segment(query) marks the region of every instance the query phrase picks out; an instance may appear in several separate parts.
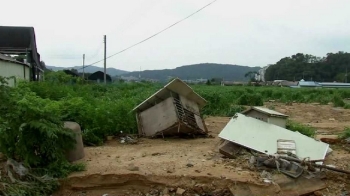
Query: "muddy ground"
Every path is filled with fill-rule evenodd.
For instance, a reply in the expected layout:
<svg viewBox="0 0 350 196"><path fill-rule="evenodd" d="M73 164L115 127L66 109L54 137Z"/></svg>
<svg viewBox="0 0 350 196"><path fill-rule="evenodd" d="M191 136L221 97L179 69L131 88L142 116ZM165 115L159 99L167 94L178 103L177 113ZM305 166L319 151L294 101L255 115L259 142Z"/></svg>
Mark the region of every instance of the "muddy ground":
<svg viewBox="0 0 350 196"><path fill-rule="evenodd" d="M107 142L103 147L85 147L85 157L82 161L87 163L87 171L71 174L68 179L62 182L63 186L55 195L87 196L116 195L153 195L174 195L179 187L186 191L183 195L233 195L226 189L249 184L259 187L266 186L260 177L261 171L249 167L248 160L250 156L249 152L244 152L239 158L231 160L222 157L218 152L218 147L221 142L217 136L231 118L221 117L209 117L205 119L208 129L213 138L182 139L178 138L164 139L141 139L139 143L134 145L126 144L121 144L117 138ZM319 134L339 134L346 126L350 126L350 110L335 108L329 105L307 104L297 104L287 105L276 103L266 103L267 107L272 107L276 110L289 115L291 120L310 125L317 128ZM324 181L328 187L315 194L332 195L340 195L350 191L350 180L349 176L327 171ZM350 170L350 157L349 152L343 149L341 145L331 146L334 150L327 158L326 164L333 164L342 168ZM277 191L275 195L284 195Z"/></svg>

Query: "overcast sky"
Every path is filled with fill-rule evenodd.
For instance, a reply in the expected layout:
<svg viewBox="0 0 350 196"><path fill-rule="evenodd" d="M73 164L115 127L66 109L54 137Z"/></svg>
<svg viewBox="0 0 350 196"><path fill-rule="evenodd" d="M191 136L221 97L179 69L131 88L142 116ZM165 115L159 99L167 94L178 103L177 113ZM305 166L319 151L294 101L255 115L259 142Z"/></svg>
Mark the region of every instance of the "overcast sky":
<svg viewBox="0 0 350 196"><path fill-rule="evenodd" d="M192 17L142 44L107 60L107 66L129 71L152 69L174 68L179 66L206 62L244 65L249 66L263 66L276 62L282 58L299 52L322 56L329 52L350 51L350 0L345 0L219 0ZM19 26L33 26L35 30L38 49L43 60L49 65L64 67L82 65L82 55L86 53L86 65L103 58L103 35L107 34L107 56L115 53L133 44L146 38L199 9L213 0L100 0L59 0L53 1L27 0L1 1L0 25ZM95 65L102 67L104 62Z"/></svg>

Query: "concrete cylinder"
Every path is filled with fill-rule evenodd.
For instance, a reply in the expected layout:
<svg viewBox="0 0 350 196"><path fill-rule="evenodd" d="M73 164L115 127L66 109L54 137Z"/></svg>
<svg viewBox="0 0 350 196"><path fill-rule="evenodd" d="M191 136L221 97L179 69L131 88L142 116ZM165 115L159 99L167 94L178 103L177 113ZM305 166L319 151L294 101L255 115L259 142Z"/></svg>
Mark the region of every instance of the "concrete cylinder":
<svg viewBox="0 0 350 196"><path fill-rule="evenodd" d="M84 147L82 138L81 129L79 124L75 122L66 121L65 123L64 121L64 128L66 128L71 130L75 133L75 137L76 143L75 143L73 148L66 153L66 157L68 161L72 162L84 158L85 154L84 151Z"/></svg>

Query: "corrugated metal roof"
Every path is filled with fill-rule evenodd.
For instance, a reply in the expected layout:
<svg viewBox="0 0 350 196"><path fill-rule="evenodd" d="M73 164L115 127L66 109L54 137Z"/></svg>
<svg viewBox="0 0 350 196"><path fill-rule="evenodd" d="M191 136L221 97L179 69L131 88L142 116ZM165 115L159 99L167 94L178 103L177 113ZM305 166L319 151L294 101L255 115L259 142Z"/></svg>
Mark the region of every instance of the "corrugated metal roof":
<svg viewBox="0 0 350 196"><path fill-rule="evenodd" d="M321 84L319 85L326 86L350 86L350 83L345 83L331 82L323 82L318 84Z"/></svg>
<svg viewBox="0 0 350 196"><path fill-rule="evenodd" d="M14 63L28 66L29 68L29 65L18 61L10 57L6 56L2 54L0 54L0 60L1 60Z"/></svg>
<svg viewBox="0 0 350 196"><path fill-rule="evenodd" d="M170 82L161 89L155 93L147 99L133 109L132 111L138 110L139 111L143 111L149 108L154 106L154 103L159 103L159 101L162 101L171 96L171 92L173 92L183 96L190 100L191 100L197 103L199 107L200 108L204 107L207 101L195 92L194 92L192 88L180 79L176 78Z"/></svg>
<svg viewBox="0 0 350 196"><path fill-rule="evenodd" d="M310 160L315 160L324 159L328 150L329 145L320 141L316 141L315 139L305 136L298 132L294 132L275 125L264 122L251 117L247 117L241 114L236 114L229 122L221 132L219 135L219 137L245 147L256 150L256 151L267 154L272 155L277 153L277 141L280 139L290 140L294 140L296 144L296 155L302 159L306 158L310 158Z"/></svg>
<svg viewBox="0 0 350 196"><path fill-rule="evenodd" d="M252 110L254 110L267 114L271 116L276 116L286 118L289 116L284 114L283 114L273 110L271 110L267 108L255 106L256 107L251 107L251 108L247 110L242 112L242 114L246 114L248 112Z"/></svg>
<svg viewBox="0 0 350 196"><path fill-rule="evenodd" d="M316 82L312 81L299 81L298 85L302 87L304 86L307 87L320 87L321 85Z"/></svg>

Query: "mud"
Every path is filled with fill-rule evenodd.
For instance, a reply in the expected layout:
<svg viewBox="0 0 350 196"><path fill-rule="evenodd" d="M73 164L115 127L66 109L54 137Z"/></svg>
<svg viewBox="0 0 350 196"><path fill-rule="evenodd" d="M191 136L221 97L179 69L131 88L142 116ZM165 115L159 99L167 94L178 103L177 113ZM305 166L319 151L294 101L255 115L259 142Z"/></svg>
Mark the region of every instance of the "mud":
<svg viewBox="0 0 350 196"><path fill-rule="evenodd" d="M99 147L85 147L85 158L81 161L87 163L87 171L71 174L68 179L62 182L61 190L54 194L56 196L60 195L101 196L105 194L118 196L125 195L145 195L149 196L156 195L175 195L177 188L185 190L184 195L231 195L230 190L246 189L252 186L256 193L267 191L265 195L283 195L278 188L264 184L259 176L261 171L249 167L248 162L251 154L244 152L236 159L226 159L217 151L221 141L218 135L230 119L226 117L209 117L204 120L210 133L214 138L180 139L176 138L158 139L142 139L137 145L129 145L123 144L116 138ZM334 108L330 105L306 104L297 104L287 105L279 103L267 103L268 107L272 107L278 111L290 115L290 119L297 122L317 127L317 134L339 134L346 126L350 126L350 110ZM328 187L318 192L327 196L340 195L349 190L350 181L348 176L327 172L327 177L323 180ZM332 145L333 153L326 158L326 164L333 164L350 171L350 159L349 152L344 150L342 146ZM293 193L286 195L299 195Z"/></svg>
<svg viewBox="0 0 350 196"><path fill-rule="evenodd" d="M171 195L176 194L177 189L181 189L185 191L182 195L218 195L216 196L232 195L228 187L240 187L247 183L243 182L234 182L231 180L205 176L194 177L186 176L153 176L151 175L147 176L136 174L130 174L120 175L112 174L102 175L97 174L86 176L69 178L68 180L62 182L62 189L54 196L65 195L82 195L91 196L107 194L109 196L116 195L114 196L131 195ZM264 187L264 185L259 184L255 185Z"/></svg>

